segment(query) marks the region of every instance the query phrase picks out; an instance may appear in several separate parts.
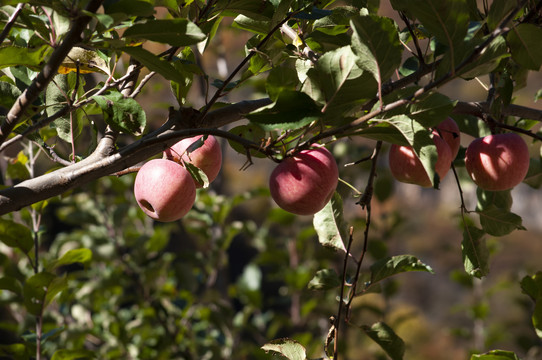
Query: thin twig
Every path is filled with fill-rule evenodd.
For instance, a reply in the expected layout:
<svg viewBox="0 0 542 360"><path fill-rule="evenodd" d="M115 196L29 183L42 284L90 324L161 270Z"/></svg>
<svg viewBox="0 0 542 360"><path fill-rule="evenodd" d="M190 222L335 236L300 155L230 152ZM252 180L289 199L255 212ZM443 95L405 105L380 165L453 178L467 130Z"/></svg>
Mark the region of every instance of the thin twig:
<svg viewBox="0 0 542 360"><path fill-rule="evenodd" d="M12 15L11 16L8 20L4 28L0 34L0 44L3 43L3 42L8 35L16 20L25 5L25 3L19 3L16 7Z"/></svg>

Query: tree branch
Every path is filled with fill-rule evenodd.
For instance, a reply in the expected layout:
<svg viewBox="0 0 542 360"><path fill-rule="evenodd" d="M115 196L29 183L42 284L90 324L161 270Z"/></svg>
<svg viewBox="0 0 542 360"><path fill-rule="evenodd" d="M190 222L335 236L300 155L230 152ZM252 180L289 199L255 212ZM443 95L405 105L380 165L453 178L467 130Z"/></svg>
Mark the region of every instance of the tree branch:
<svg viewBox="0 0 542 360"><path fill-rule="evenodd" d="M42 70L36 77L31 84L18 98L7 114L5 119L0 126L0 145L4 142L36 98L44 91L57 72L58 68L66 57L73 46L81 40L81 34L90 20L91 16L81 16L71 21L71 28L60 46L54 50L49 60L44 66ZM96 12L104 0L91 0L88 4L85 10L92 13Z"/></svg>
<svg viewBox="0 0 542 360"><path fill-rule="evenodd" d="M15 211L32 204L61 194L68 190L81 186L102 177L122 170L154 156L184 137L194 136L202 133L228 136L226 132L215 129L221 126L241 119L246 114L270 103L270 99L260 99L251 101L243 101L208 113L206 117L205 126L199 121L201 114L192 109L183 109L174 113L161 129L147 135L135 142L115 151L114 146L115 134L106 133L99 143L94 153L85 159L77 163L23 182L9 188L0 191L0 215Z"/></svg>

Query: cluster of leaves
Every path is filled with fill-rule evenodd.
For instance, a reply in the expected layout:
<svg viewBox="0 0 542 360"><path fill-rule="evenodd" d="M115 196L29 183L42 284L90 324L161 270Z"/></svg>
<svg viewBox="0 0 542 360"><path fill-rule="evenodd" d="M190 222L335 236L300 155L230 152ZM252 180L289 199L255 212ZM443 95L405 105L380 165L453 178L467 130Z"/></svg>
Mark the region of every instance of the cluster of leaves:
<svg viewBox="0 0 542 360"><path fill-rule="evenodd" d="M205 103L181 129L209 133L208 115L230 105L218 102L225 96L264 77L266 105L245 115L250 124L212 133L229 139L232 148L247 156L271 157L276 160L319 141L328 143L348 137L376 140L373 166L360 203L367 210L365 247L369 238L372 187L378 156L391 143L412 146L437 189L439 182L433 171L437 153L431 137L431 129L459 108L457 101L437 91L440 86L452 81L489 77L488 101L453 115L464 134L477 137L507 128L540 140L535 120L509 110L517 90L525 86L528 71L541 69L540 4L533 1L514 2L497 0L482 10L471 0L390 1L404 25L378 14L379 2L358 0L340 2L299 0L79 1L8 1L1 9L3 28L0 50L0 106L8 110L0 130L0 152L26 138L31 142L7 165L6 180L13 184L0 195L29 186L24 180L38 179L36 158L44 154L76 175L68 181L50 164L52 177L41 177L56 195L81 184L113 172L108 164L127 167L164 149L156 146L157 136L180 124L149 133L146 114L136 98L155 73L167 80L179 106L190 107L196 77L202 79ZM247 329L264 325L273 329L272 313L261 311L267 305L261 293L261 268L247 265L237 284L228 289L244 306L231 324L213 311L231 315L231 308L222 303L220 294L211 289L212 279L225 265L225 254L239 233L261 242L262 267L280 250L264 244L273 236L268 226L231 222L231 211L244 197L228 199L202 191L194 212L178 227L155 227L126 202L129 177L120 180L102 179L121 191L121 195L88 196L98 192L98 184L59 202L28 200L32 207L9 215L0 223L0 240L15 252L4 258L0 287L10 293L8 300L38 322L36 334L26 334L23 341L2 348L5 353L28 359L31 352L48 352L56 359L82 358L97 350L103 358L132 356L145 358L196 357L227 357ZM381 254L365 274L360 274L366 248L350 267L352 237L347 236L341 197L337 194L324 210L314 216L314 230L321 243L345 256L341 275L326 264L275 271L297 295L305 286L331 294L340 291L337 317L326 340L326 355L336 357L341 323L348 318L353 299L376 289L390 277L408 271L433 271L415 256ZM469 212L461 197L464 265L469 276L484 277L489 271L487 236L502 236L523 228L521 218L512 212L511 191L493 193L478 191L476 209ZM214 79L200 65L200 58L211 51L218 34L229 26L247 35L244 58L227 79ZM359 326L394 359L403 359L405 344L385 322ZM54 212L66 225L85 224L46 242L47 230L40 229L41 216ZM292 359L307 358L301 344L287 338L262 347ZM190 233L199 240L190 260L168 249L170 238ZM120 156L93 160L102 139L142 137L124 148L117 144L104 153ZM537 304L533 318L534 327L540 332L539 290L536 276L523 279L522 288ZM526 182L535 189L541 186L542 161L535 157ZM462 150L453 165L459 189L463 178ZM496 352L472 357L477 359L514 358L512 353ZM90 171L75 172L86 162L106 169L98 176ZM146 45L159 42L165 50L157 55ZM74 24L88 22L80 34L73 34ZM308 299L302 311L307 313L317 305ZM172 132L169 143L188 134ZM52 306L55 296L63 306ZM151 73L140 80L142 69ZM82 75L101 72L100 77ZM59 348L63 342L74 348ZM229 330L238 326L237 336ZM269 330L269 338L279 333Z"/></svg>

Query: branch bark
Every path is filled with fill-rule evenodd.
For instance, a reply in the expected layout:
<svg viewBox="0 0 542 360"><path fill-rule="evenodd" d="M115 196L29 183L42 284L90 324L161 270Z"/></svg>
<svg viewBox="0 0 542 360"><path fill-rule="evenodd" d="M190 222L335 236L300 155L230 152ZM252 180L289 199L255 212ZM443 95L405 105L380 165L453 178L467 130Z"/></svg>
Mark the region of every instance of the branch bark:
<svg viewBox="0 0 542 360"><path fill-rule="evenodd" d="M159 153L182 138L204 133L212 133L219 127L240 120L246 114L272 102L268 98L249 101L243 101L208 113L203 124L200 120L201 114L192 109L183 109L174 113L166 123L159 130L145 136L139 140L114 152L114 143L115 133L106 133L93 154L80 162L20 183L12 187L0 191L0 215L6 214L37 202L57 196L71 189L81 186L97 179L125 169L149 158Z"/></svg>

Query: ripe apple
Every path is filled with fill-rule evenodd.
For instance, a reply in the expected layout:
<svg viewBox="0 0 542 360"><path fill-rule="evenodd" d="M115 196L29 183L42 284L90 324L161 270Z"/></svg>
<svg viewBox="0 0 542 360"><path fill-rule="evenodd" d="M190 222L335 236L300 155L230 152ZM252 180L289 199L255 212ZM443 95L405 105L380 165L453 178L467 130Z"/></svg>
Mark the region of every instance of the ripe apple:
<svg viewBox="0 0 542 360"><path fill-rule="evenodd" d="M522 182L528 172L530 156L527 145L523 139L517 133L504 133L478 138L471 142L466 151L465 160L465 164L467 171L474 182L482 189L490 191L500 191L510 189Z"/></svg>
<svg viewBox="0 0 542 360"><path fill-rule="evenodd" d="M214 136L209 136L204 140L204 144L193 151L189 152L187 151L190 146L201 138L202 138L202 134L197 136L183 139L164 151L164 155L167 159L172 160L181 164L186 163L191 163L205 173L209 182L212 182L217 176L220 171L222 163L222 152L220 144ZM199 188L203 187L203 184L195 180L196 187Z"/></svg>
<svg viewBox="0 0 542 360"><path fill-rule="evenodd" d="M314 147L307 150L303 150L294 155L283 160L272 172L269 181L271 196L278 206L287 211L299 215L313 215L322 209L330 200L335 190L338 183L338 168L335 160L332 154L324 147Z"/></svg>
<svg viewBox="0 0 542 360"><path fill-rule="evenodd" d="M452 160L455 159L458 153L461 141L459 128L456 122L449 116L447 119L443 121L438 125L433 133L438 135L442 137L446 142L450 148L452 155Z"/></svg>
<svg viewBox="0 0 542 360"><path fill-rule="evenodd" d="M432 187L431 181L418 157L410 146L403 146L392 144L389 153L389 164L391 172L395 179L401 182L415 184L425 187ZM453 159L451 150L447 143L439 136L433 134L433 140L437 150L438 158L435 166L435 170L441 180L444 178L450 168Z"/></svg>
<svg viewBox="0 0 542 360"><path fill-rule="evenodd" d="M183 217L191 208L194 203L196 195L196 188L193 180L190 174L186 169L176 162L165 159L153 159L144 164L138 172L135 179L134 190L134 194L137 202L140 207L149 217L162 222L169 222L177 220Z"/></svg>

